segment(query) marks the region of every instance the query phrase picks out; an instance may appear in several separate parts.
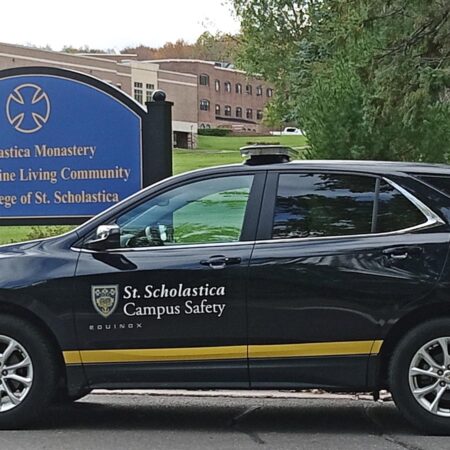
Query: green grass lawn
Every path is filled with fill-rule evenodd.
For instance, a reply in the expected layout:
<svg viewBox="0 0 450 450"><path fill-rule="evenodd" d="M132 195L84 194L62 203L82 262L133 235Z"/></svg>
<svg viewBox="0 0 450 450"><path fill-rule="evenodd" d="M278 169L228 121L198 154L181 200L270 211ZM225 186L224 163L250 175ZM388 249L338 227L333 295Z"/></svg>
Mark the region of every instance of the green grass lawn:
<svg viewBox="0 0 450 450"><path fill-rule="evenodd" d="M242 137L236 136L228 137L198 136L198 149L194 150L188 150L178 149L174 150L174 174L177 174L196 169L210 167L218 165L237 163L241 163L243 160L239 152L240 148L247 145L260 143L271 144L279 144L289 146L298 149L302 147L306 144L306 139L302 136L273 136L251 137Z"/></svg>
<svg viewBox="0 0 450 450"><path fill-rule="evenodd" d="M240 147L252 144L262 143L269 144L279 144L289 146L296 148L306 145L306 139L302 136L260 136L256 137L250 136L246 136L242 137L238 136L223 137L205 136L198 136L198 148L202 150L211 150L215 151L220 150L238 151Z"/></svg>
<svg viewBox="0 0 450 450"><path fill-rule="evenodd" d="M279 144L299 148L305 145L307 140L302 136L278 136L244 137L235 136L229 137L198 136L198 149L194 150L188 150L178 149L174 150L174 174L177 174L196 169L234 163L241 163L243 160L239 152L239 148L246 145L259 143L274 144ZM17 242L33 238L37 238L50 235L58 234L67 230L69 228L53 227L10 227L4 226L0 228L0 245L12 242Z"/></svg>
<svg viewBox="0 0 450 450"><path fill-rule="evenodd" d="M26 240L27 239L27 235L30 231L30 227L16 227L2 226L0 229L0 244L5 244L10 242Z"/></svg>

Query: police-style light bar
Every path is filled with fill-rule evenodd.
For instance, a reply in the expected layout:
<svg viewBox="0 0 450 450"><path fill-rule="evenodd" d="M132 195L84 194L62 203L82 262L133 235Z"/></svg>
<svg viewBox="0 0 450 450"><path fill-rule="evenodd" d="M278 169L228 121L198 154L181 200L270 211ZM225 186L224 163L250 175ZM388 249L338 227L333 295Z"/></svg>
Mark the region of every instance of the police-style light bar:
<svg viewBox="0 0 450 450"><path fill-rule="evenodd" d="M257 164L262 164L281 163L288 162L298 157L298 153L293 148L285 146L275 145L251 145L240 148L241 156L247 159L244 164L254 165Z"/></svg>

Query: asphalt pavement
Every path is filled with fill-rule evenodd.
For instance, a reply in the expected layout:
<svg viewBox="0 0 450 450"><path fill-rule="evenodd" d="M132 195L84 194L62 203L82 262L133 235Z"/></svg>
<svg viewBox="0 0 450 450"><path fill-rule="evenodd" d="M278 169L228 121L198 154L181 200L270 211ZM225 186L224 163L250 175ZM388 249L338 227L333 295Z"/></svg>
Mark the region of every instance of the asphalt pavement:
<svg viewBox="0 0 450 450"><path fill-rule="evenodd" d="M372 449L443 450L450 449L450 437L426 436L419 434L402 419L392 402L379 402L343 397L312 396L313 398L292 398L288 396L279 398L246 398L223 396L206 396L130 394L94 394L66 407L55 408L32 429L16 431L0 431L0 450L13 450L117 449L132 450L136 449L167 450L188 449L192 450L213 449L322 449L368 450Z"/></svg>

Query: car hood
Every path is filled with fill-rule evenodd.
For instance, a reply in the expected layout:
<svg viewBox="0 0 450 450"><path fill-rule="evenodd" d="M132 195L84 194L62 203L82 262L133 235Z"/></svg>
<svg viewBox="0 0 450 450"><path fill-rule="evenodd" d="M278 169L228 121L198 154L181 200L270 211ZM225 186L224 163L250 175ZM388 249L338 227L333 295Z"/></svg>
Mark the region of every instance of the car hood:
<svg viewBox="0 0 450 450"><path fill-rule="evenodd" d="M64 278L73 277L75 272L75 268L79 253L71 250L71 245L77 237L76 233L68 234L49 238L1 246L0 247L0 291L3 289L15 289L49 281Z"/></svg>
<svg viewBox="0 0 450 450"><path fill-rule="evenodd" d="M0 258L3 258L15 256L26 253L29 250L38 246L42 244L43 240L33 240L35 241L30 241L18 243L4 245L0 246Z"/></svg>

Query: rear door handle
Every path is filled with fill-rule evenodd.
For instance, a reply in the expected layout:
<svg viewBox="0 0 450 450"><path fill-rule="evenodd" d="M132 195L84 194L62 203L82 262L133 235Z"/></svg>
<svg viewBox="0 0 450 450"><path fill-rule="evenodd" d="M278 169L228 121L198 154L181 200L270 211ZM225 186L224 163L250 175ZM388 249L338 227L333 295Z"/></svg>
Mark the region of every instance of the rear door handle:
<svg viewBox="0 0 450 450"><path fill-rule="evenodd" d="M391 259L398 260L402 260L407 259L408 255L409 256L408 252L405 251L404 253L395 253L389 254L389 256Z"/></svg>
<svg viewBox="0 0 450 450"><path fill-rule="evenodd" d="M412 256L412 257L421 255L423 251L421 247L416 246L406 247L396 247L387 249L383 251L384 255L393 260L404 260L408 258L408 256Z"/></svg>
<svg viewBox="0 0 450 450"><path fill-rule="evenodd" d="M239 257L227 257L223 255L215 255L208 258L210 259L200 261L200 264L208 266L214 269L222 269L226 267L227 265L240 264L241 262L241 258Z"/></svg>

